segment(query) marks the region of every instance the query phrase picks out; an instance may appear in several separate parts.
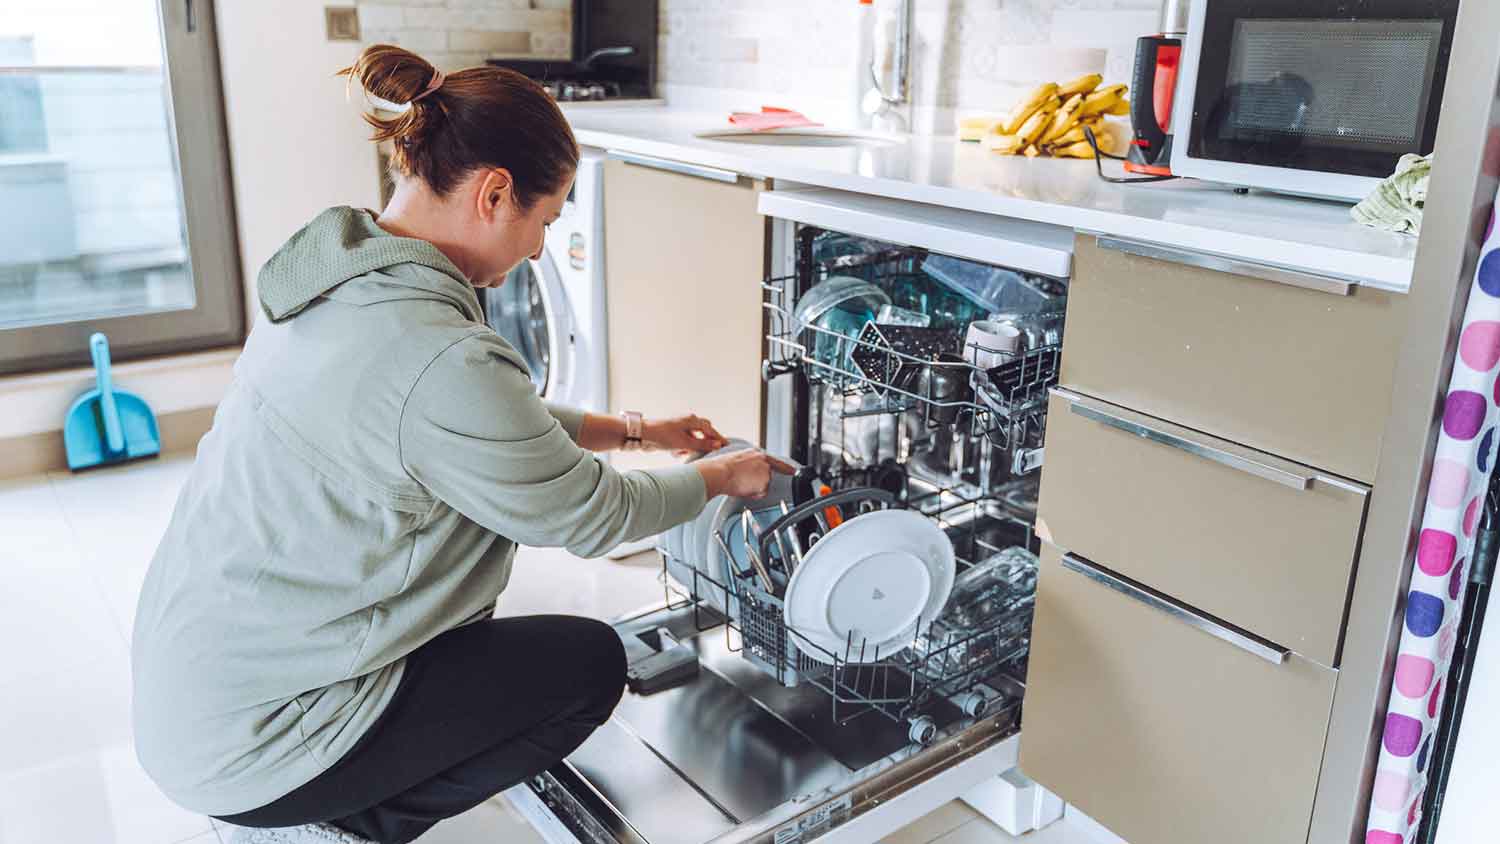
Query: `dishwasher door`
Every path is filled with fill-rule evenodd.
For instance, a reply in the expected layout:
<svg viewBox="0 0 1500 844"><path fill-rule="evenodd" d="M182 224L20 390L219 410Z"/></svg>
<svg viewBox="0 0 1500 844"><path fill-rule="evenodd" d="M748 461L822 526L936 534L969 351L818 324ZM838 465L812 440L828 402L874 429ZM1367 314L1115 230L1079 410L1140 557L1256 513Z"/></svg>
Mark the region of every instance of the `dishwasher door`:
<svg viewBox="0 0 1500 844"><path fill-rule="evenodd" d="M563 764L505 794L548 842L598 844L700 844L707 842L872 842L1017 764L1020 687L998 689L1005 703L974 720L951 708L933 713L947 728L928 746L913 741L907 726L874 713L838 724L827 695L812 686L785 688L740 656L723 626L702 630L701 608L663 606L616 624L625 638L664 629L697 651L702 671L691 683L644 697L628 691L611 719Z"/></svg>

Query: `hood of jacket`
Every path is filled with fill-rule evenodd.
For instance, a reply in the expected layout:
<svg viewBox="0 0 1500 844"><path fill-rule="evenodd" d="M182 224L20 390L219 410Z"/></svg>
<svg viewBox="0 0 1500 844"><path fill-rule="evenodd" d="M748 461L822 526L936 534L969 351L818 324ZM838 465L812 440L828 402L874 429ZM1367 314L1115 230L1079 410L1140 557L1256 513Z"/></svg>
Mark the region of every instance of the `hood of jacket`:
<svg viewBox="0 0 1500 844"><path fill-rule="evenodd" d="M485 321L477 293L458 267L431 243L421 239L396 236L379 227L372 212L347 206L326 209L288 240L266 263L258 275L258 295L263 310L272 323L287 320L347 281L376 271L387 270L376 295L383 300L420 299L450 302L472 321ZM392 270L402 265L424 267L437 272L402 272Z"/></svg>

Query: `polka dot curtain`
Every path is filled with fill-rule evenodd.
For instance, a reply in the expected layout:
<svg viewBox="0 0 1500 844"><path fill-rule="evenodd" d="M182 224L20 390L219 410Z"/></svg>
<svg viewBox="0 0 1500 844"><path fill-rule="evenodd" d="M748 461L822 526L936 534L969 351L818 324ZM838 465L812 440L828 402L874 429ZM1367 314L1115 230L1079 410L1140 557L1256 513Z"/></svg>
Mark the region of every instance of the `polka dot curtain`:
<svg viewBox="0 0 1500 844"><path fill-rule="evenodd" d="M1494 462L1500 400L1500 246L1492 211L1483 254L1471 289L1450 384L1417 549L1417 557L1405 604L1404 619L1367 826L1366 844L1408 844L1418 828L1436 728L1445 692L1444 685L1455 643L1475 531Z"/></svg>

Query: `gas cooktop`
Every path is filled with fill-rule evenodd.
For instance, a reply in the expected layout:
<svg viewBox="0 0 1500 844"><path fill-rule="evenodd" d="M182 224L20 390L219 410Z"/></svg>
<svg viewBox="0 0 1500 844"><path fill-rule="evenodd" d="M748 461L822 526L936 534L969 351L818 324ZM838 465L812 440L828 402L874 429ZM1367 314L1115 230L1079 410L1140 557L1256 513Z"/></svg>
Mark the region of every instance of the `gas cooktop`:
<svg viewBox="0 0 1500 844"><path fill-rule="evenodd" d="M558 79L554 80L539 80L546 92L559 102L594 101L628 98L640 98L636 95L628 96L622 92L621 85L615 81L583 79Z"/></svg>

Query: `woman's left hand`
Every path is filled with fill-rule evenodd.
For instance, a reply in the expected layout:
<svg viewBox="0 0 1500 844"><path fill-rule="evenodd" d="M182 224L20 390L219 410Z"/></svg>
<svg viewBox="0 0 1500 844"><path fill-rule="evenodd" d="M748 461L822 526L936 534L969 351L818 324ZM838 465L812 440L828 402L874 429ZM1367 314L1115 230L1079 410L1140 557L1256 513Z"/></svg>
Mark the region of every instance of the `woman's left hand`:
<svg viewBox="0 0 1500 844"><path fill-rule="evenodd" d="M649 447L662 450L669 450L681 454L697 452L702 453L711 452L726 445L727 441L707 419L694 415L660 420L647 420L643 429L643 441Z"/></svg>

